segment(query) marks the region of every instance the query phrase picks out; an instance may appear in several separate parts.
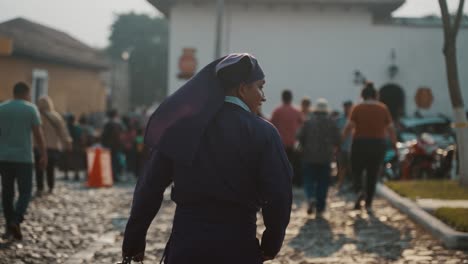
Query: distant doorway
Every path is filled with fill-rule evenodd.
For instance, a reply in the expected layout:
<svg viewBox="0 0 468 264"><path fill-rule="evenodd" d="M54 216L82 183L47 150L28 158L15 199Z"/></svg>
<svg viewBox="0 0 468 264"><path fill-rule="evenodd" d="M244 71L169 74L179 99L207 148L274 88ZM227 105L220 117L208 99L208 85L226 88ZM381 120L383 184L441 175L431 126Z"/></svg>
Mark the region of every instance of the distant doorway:
<svg viewBox="0 0 468 264"><path fill-rule="evenodd" d="M393 83L389 83L382 86L379 92L379 97L381 102L385 104L388 107L394 121L398 121L401 117L405 115L405 93L401 86L397 84Z"/></svg>
<svg viewBox="0 0 468 264"><path fill-rule="evenodd" d="M45 70L38 69L34 69L32 73L32 102L36 103L39 98L48 94L48 72Z"/></svg>

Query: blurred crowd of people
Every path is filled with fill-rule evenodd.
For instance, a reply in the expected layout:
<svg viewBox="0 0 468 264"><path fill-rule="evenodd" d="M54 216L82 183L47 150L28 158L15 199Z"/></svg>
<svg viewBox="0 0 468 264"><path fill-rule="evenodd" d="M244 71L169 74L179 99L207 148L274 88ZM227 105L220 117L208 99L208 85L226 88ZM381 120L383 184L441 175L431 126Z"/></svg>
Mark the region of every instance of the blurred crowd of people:
<svg viewBox="0 0 468 264"><path fill-rule="evenodd" d="M31 89L26 83L20 82L13 87L13 99L0 104L0 173L2 181L2 200L3 212L6 219L6 228L5 237L22 238L20 226L32 195L33 185L33 175L35 175L37 197L42 196L45 190L44 180L47 184L48 193L53 193L57 170L64 171L64 179L69 180L72 173L74 180L86 179L88 170L87 157L87 148L95 146L101 146L111 150L112 168L114 183L122 180L123 173L137 177L140 173L143 161L143 133L146 120L146 116L134 111L120 118L116 110L110 110L107 114L107 121L101 126L90 116L82 114L77 120L74 114L68 113L62 115L55 110L53 100L47 96L40 97L35 105L31 101ZM14 203L15 193L15 183L17 184L19 195L16 203Z"/></svg>
<svg viewBox="0 0 468 264"><path fill-rule="evenodd" d="M62 116L52 110L54 108L43 108L41 102L49 102L48 105L52 105L52 100L48 97L44 97L39 99L38 105L43 123L44 133L47 144L47 149L49 156L49 163L47 171L47 176L50 192L53 188L53 181L55 168L64 171L64 177L66 180L70 179L70 173L73 173L73 179L79 181L82 174L86 179L87 163L86 152L87 148L94 146L101 146L107 148L111 151L113 181L118 182L121 178L124 171L137 176L139 173L142 162L141 158L143 149L143 116L133 115L119 117L117 110L109 110L107 114L107 121L101 126L91 124L87 115L82 114L77 121L75 117L72 113L68 113ZM42 177L38 176L38 191L42 193ZM37 168L36 175L40 175L43 173ZM48 118L48 116L56 116L55 120ZM64 155L57 155L60 153Z"/></svg>
<svg viewBox="0 0 468 264"><path fill-rule="evenodd" d="M270 122L279 130L284 147L294 171L293 184L303 187L308 201L308 214L315 212L319 216L326 210L326 200L332 174L332 162L337 165L336 177L339 190L352 189L358 194L354 209L360 209L364 201L366 208L370 213L379 171L389 142L397 152L396 137L392 118L388 109L384 104L378 101L378 93L371 82L365 84L361 92L362 102L355 105L350 100L343 102L343 108L342 113L330 109L327 100L319 97L313 105L309 97L302 98L300 107L293 106L293 94L288 89L282 92L282 104L273 111Z"/></svg>
<svg viewBox="0 0 468 264"><path fill-rule="evenodd" d="M118 182L122 179L124 172L128 175L138 176L142 167L143 145L143 136L145 121L145 116L134 111L121 117L117 111L113 109L107 112L107 117L102 125L91 122L90 116L83 114L77 120L74 114L68 113L61 115L55 111L51 97L45 96L39 99L37 103L41 119L48 156L48 164L45 170L49 192L53 192L55 173L56 169L63 171L65 180L69 180L72 176L75 181L86 178L88 166L87 161L87 148L95 146L101 146L110 150L111 154L112 173L114 182ZM35 171L38 196L44 191L44 172L36 162ZM34 152L36 161L41 159L40 153L36 147Z"/></svg>
<svg viewBox="0 0 468 264"><path fill-rule="evenodd" d="M58 141L48 145L49 158L55 157L54 153L60 152L65 154L48 165L64 171L64 178L68 180L72 171L74 180L80 180L82 174L86 178L87 163L86 152L89 147L98 146L109 149L111 153L111 160L113 179L115 183L123 179L123 174L130 175L137 177L140 172L142 164L143 148L143 137L145 121L145 115L134 112L128 114L121 117L117 111L113 109L107 112L107 117L102 125L96 124L91 124L89 116L82 114L77 121L75 117L72 113L68 113L61 117L58 113L54 114L57 118L56 125L51 125L53 121L46 118L51 112L44 111L39 103L38 105L43 121L43 127L51 126L56 129L48 133L44 128L46 141ZM52 102L49 97L45 97L38 100ZM54 137L54 135L64 135L59 138ZM67 124L64 129L62 124ZM54 179L53 174L49 178ZM51 148L58 145L56 149ZM51 167L50 172L54 171Z"/></svg>

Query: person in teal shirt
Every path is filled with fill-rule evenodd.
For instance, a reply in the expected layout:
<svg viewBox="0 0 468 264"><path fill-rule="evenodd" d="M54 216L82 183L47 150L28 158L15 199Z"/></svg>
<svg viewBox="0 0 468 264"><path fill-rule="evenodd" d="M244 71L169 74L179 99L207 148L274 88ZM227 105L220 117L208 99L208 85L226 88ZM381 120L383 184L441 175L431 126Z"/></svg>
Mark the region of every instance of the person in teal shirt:
<svg viewBox="0 0 468 264"><path fill-rule="evenodd" d="M5 238L12 236L16 239L21 240L22 238L20 224L23 220L31 197L32 189L33 159L33 154L32 133L36 141L42 158L39 161L41 167L45 168L47 164L47 154L43 134L40 125L40 117L36 106L30 103L30 87L21 81L14 86L13 91L14 99L0 104L0 170L2 189L2 199L3 211L6 221L6 229ZM15 206L13 205L15 194L15 180L18 186L19 195Z"/></svg>

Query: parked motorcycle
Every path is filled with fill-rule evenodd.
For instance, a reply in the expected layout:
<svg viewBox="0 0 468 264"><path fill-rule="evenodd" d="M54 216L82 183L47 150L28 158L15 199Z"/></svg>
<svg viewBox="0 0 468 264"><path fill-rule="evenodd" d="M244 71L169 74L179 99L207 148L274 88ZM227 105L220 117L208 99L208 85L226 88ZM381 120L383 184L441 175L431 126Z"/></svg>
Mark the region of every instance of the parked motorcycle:
<svg viewBox="0 0 468 264"><path fill-rule="evenodd" d="M432 136L428 133L422 133L417 139L412 141L409 145L408 152L402 161L402 179L418 179L441 178L449 178L452 166L455 150L455 145L450 145L445 148L438 145Z"/></svg>

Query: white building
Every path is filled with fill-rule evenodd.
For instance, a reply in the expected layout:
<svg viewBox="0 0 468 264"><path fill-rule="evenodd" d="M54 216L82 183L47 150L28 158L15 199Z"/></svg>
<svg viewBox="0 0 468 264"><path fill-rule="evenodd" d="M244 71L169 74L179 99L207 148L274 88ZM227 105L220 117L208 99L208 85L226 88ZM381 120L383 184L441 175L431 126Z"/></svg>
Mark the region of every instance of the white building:
<svg viewBox="0 0 468 264"><path fill-rule="evenodd" d="M293 90L296 104L304 96L308 96L314 100L319 97L327 98L334 109L341 109L341 102L348 99L358 101L361 85L355 83L357 70L379 87L390 82L402 85L406 95L406 112L411 115L416 109L413 98L417 89L422 86L431 87L435 98L431 111L444 113L453 116L448 92L444 59L442 52L443 32L439 19L410 19L392 18L390 14L403 4L405 0L226 0L222 29L222 53L241 52L249 52L257 57L265 72L267 84L265 90L268 100L262 112L269 116L274 107L279 104L281 91L286 88ZM178 78L179 62L184 49L195 49L198 70L214 59L216 34L216 0L148 0L171 20L170 22L169 93L175 92L186 80ZM458 58L459 74L465 102L468 100L468 27L465 20L458 36ZM398 71L392 79L389 69L393 65L397 66Z"/></svg>

